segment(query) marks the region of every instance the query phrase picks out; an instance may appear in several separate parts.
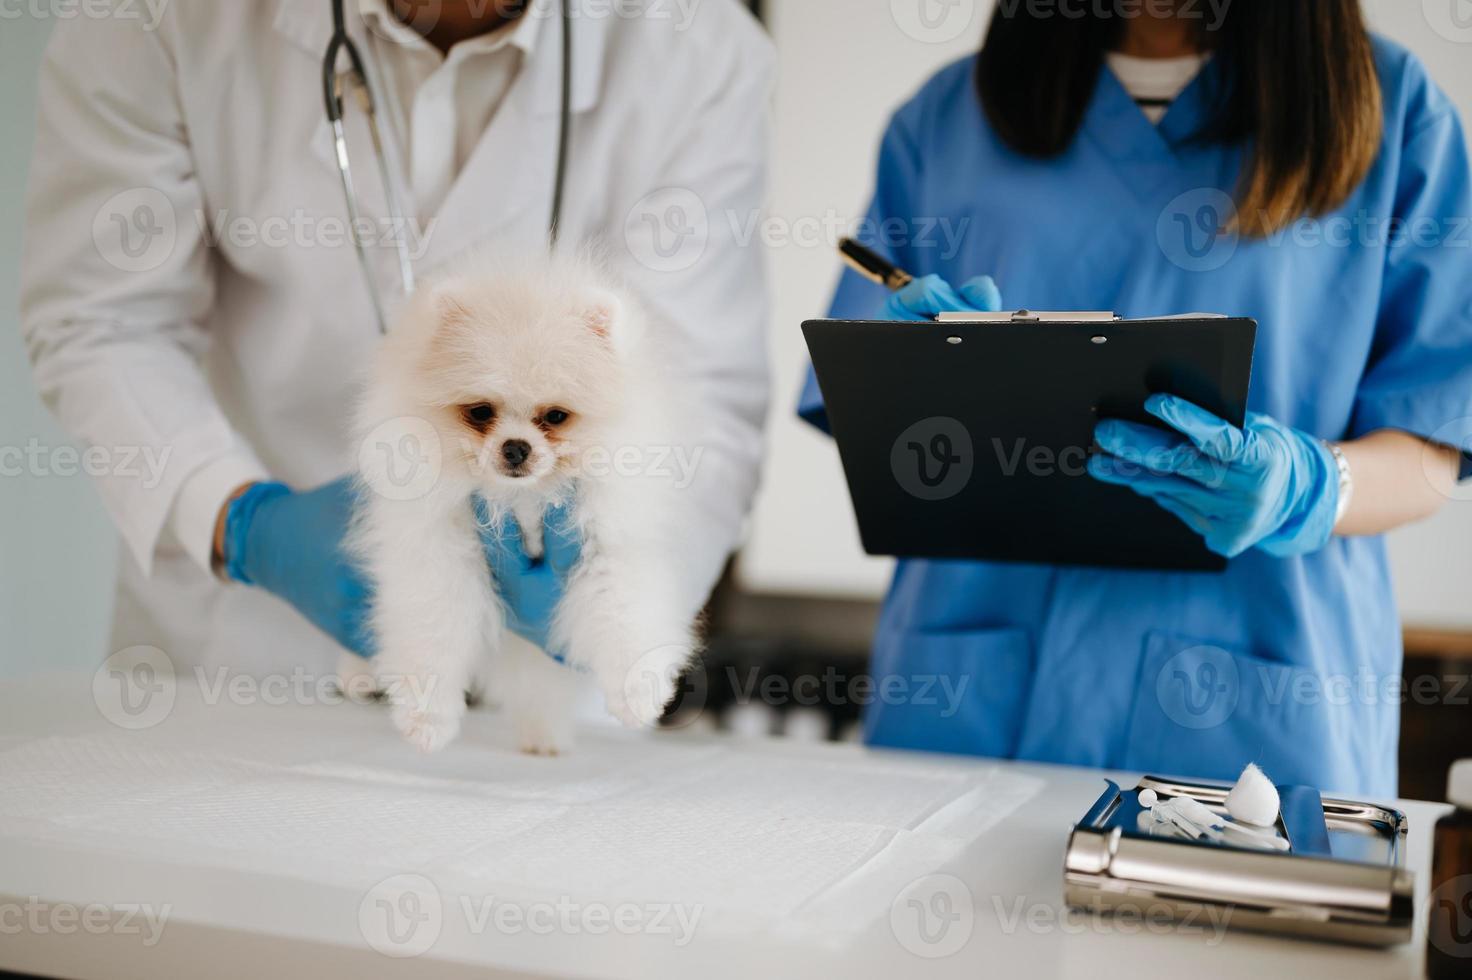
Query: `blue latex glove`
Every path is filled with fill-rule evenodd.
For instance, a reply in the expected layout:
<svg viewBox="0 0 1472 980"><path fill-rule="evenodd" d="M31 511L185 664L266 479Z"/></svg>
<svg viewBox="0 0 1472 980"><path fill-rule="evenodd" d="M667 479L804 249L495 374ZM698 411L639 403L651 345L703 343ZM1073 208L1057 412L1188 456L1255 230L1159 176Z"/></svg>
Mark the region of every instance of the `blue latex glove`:
<svg viewBox="0 0 1472 980"><path fill-rule="evenodd" d="M373 652L372 635L366 618L373 586L341 549L357 494L351 477L345 477L310 492L295 492L280 483L257 483L231 503L226 515L225 556L227 574L234 580L261 587L290 603L306 618L356 655L369 658ZM512 520L500 528L487 528L483 504L476 499L477 518L489 568L506 603L509 627L545 650L552 612L561 596L563 578L580 554L581 543L561 512L549 512L544 532L545 560L533 563L523 552L520 531Z"/></svg>
<svg viewBox="0 0 1472 980"><path fill-rule="evenodd" d="M555 609L562 596L567 575L580 559L582 542L578 532L562 508L549 509L544 517L542 557L534 561L524 551L521 529L514 520L508 520L499 528L489 528L489 518L484 502L477 496L475 503L477 524L481 527L486 556L498 592L506 607L507 627L561 661L563 652L550 650L550 630Z"/></svg>
<svg viewBox="0 0 1472 980"><path fill-rule="evenodd" d="M259 586L288 602L310 621L358 656L372 656L372 642L366 614L372 587L340 547L350 519L356 493L352 479L345 477L309 492L295 492L281 483L256 483L230 504L226 518L224 554L228 576L236 581Z"/></svg>
<svg viewBox="0 0 1472 980"><path fill-rule="evenodd" d="M938 275L928 275L916 279L903 288L890 294L879 316L880 319L905 321L924 321L933 319L939 312L995 312L1001 310L1001 295L994 281L988 275L970 279L957 290Z"/></svg>
<svg viewBox="0 0 1472 980"><path fill-rule="evenodd" d="M1310 553L1325 546L1333 531L1339 495L1338 469L1332 453L1320 440L1260 414L1249 413L1244 427L1239 429L1182 398L1154 394L1145 404L1146 410L1182 435L1119 420L1102 420L1096 428L1095 439L1108 455L1095 455L1088 464L1091 475L1104 482L1124 486L1155 501L1203 536L1209 549L1231 558L1254 546L1278 558Z"/></svg>

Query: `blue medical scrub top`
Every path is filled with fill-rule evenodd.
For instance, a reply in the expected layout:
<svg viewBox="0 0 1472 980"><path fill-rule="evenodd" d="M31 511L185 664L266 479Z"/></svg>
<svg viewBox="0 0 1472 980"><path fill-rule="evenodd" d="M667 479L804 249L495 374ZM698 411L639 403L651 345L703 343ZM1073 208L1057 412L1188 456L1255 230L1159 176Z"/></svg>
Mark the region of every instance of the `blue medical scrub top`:
<svg viewBox="0 0 1472 980"><path fill-rule="evenodd" d="M1220 78L1210 64L1153 126L1109 70L1103 69L1078 139L1055 160L1027 159L1009 150L989 127L973 88L974 57L946 67L896 113L882 141L875 194L861 237L914 274L937 273L955 284L983 272L995 277L1008 308L1111 310L1130 317L1204 311L1254 317L1260 322L1249 407L1321 438L1341 440L1392 427L1466 449L1472 445L1472 186L1462 128L1451 103L1408 51L1375 39L1385 118L1381 154L1362 186L1333 215L1304 219L1266 240L1222 233L1243 158L1240 148L1194 142ZM1399 709L1409 694L1400 687L1401 637L1383 538L1335 538L1319 553L1284 560L1251 550L1218 575L926 560L901 560L886 599L873 649L873 671L881 683L864 721L871 744L1225 779L1257 761L1277 783L1306 783L1330 792L1391 796L1396 792ZM873 318L885 298L882 289L848 272L838 287L832 317ZM825 425L820 394L810 371L799 412L819 426Z"/></svg>

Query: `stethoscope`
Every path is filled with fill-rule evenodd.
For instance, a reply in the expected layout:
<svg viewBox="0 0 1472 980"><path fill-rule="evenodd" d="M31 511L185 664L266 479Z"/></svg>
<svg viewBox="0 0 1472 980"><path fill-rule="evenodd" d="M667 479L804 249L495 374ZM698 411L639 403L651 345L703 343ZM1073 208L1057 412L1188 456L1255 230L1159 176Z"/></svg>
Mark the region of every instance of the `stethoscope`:
<svg viewBox="0 0 1472 980"><path fill-rule="evenodd" d="M385 305L361 234L361 211L351 169L344 124L344 95L352 88L366 117L371 142L393 222L399 268L405 297L415 290L415 275L403 223L406 212L391 174L376 114L376 106L359 49L346 32L343 0L332 0L333 30L323 63L323 79L328 119L332 128L336 163L341 180L356 253L364 275L380 331L387 333ZM570 26L570 0L562 0L562 67L559 139L548 238L549 249L556 245L560 227L569 135L572 45ZM346 52L350 66L340 73L336 67L341 52Z"/></svg>

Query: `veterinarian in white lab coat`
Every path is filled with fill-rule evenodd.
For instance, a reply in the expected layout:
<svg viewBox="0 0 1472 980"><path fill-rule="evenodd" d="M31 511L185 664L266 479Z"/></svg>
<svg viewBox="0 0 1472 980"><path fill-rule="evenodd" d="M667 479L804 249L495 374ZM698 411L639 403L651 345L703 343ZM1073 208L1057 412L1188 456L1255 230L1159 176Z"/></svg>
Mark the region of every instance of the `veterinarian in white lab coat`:
<svg viewBox="0 0 1472 980"><path fill-rule="evenodd" d="M253 481L279 481L304 492L354 471L360 449L348 435L356 384L380 334L351 239L322 96L321 65L333 25L327 0L174 0L154 30L140 19L80 18L58 22L43 69L23 271L23 326L41 392L69 431L86 444L151 453L165 461L158 479L121 468L98 483L123 544L112 647L159 646L176 666L251 673L332 672L339 643L271 591L222 580L214 538L233 493ZM686 469L690 488L663 528L695 613L734 546L756 484L767 392L763 258L741 235L763 194L772 54L759 26L734 0L610 4L573 0L569 157L559 248L599 240L613 271L645 300L677 369L698 382L705 402L700 458L663 461ZM559 4L537 0L508 25L440 48L395 17L389 0L348 0L347 24L375 79L409 218L407 233L421 280L469 249L537 251L546 247L562 98ZM350 103L347 140L372 239L367 251L390 307L401 291L394 241L363 115ZM315 557L287 553L276 558L290 576Z"/></svg>

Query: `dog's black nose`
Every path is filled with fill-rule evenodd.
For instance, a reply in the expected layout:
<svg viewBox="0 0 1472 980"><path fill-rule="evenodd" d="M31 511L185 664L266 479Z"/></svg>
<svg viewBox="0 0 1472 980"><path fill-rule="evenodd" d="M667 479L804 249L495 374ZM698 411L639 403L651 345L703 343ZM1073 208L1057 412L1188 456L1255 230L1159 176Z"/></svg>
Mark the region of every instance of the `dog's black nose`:
<svg viewBox="0 0 1472 980"><path fill-rule="evenodd" d="M516 468L522 466L530 456L531 448L528 442L514 439L505 441L501 450L503 458L511 467Z"/></svg>

